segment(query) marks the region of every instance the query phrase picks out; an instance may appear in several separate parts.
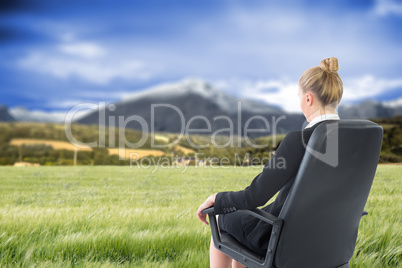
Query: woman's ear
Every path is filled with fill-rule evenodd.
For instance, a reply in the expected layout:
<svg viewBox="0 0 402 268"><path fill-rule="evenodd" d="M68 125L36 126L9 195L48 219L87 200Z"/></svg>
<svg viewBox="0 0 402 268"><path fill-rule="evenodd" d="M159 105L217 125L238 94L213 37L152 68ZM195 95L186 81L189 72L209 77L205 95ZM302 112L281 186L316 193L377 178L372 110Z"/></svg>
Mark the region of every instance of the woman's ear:
<svg viewBox="0 0 402 268"><path fill-rule="evenodd" d="M306 102L308 106L312 106L313 105L314 97L311 93L306 93Z"/></svg>

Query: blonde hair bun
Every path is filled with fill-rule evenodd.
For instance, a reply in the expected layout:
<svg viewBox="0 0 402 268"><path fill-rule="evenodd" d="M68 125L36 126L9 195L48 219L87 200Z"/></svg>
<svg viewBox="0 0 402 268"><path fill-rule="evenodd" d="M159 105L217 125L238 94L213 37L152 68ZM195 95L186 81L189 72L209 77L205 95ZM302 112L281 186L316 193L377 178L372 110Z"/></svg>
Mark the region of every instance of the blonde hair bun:
<svg viewBox="0 0 402 268"><path fill-rule="evenodd" d="M333 73L338 71L339 70L338 59L334 57L330 57L332 58L327 58L322 60L320 64L321 69L326 72Z"/></svg>

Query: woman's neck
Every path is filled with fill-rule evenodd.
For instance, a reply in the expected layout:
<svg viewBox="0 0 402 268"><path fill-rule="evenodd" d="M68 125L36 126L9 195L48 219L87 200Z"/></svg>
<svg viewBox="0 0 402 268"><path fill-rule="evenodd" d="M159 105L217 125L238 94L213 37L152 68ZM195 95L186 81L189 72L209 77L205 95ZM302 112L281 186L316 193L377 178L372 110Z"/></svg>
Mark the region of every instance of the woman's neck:
<svg viewBox="0 0 402 268"><path fill-rule="evenodd" d="M335 109L323 108L318 108L320 109L316 109L307 117L307 121L310 122L317 117L318 117L325 114L337 114L336 110Z"/></svg>

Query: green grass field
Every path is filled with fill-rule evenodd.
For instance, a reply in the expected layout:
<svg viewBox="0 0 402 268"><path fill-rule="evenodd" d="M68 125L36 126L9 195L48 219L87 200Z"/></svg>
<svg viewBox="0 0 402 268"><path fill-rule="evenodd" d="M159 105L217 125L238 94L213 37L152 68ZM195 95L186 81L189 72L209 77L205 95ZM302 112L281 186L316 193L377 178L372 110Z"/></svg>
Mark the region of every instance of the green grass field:
<svg viewBox="0 0 402 268"><path fill-rule="evenodd" d="M220 168L206 167L170 168L160 168L153 173L152 168L106 167L32 167L26 168L0 167L0 266L39 267L208 267L209 263L208 255L210 235L210 230L195 217L196 210L209 194L220 191L244 189L257 174L261 171L263 167L232 167ZM402 166L379 166L366 209L370 213L361 221L355 254L351 261L351 267L402 267L402 211L401 206L402 196L401 183Z"/></svg>

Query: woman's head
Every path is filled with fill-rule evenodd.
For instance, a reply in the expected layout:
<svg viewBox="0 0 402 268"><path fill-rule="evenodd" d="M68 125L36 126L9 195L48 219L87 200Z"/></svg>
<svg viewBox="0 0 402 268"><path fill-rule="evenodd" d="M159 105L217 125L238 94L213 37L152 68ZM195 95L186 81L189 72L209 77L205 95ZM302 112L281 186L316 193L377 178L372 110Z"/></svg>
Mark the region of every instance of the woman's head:
<svg viewBox="0 0 402 268"><path fill-rule="evenodd" d="M305 110L312 109L329 110L327 109L335 110L342 97L343 91L343 83L338 73L339 67L337 58L331 57L332 58L327 58L321 61L320 66L316 66L308 69L301 75L299 82L299 97L301 97L301 108L306 116Z"/></svg>

